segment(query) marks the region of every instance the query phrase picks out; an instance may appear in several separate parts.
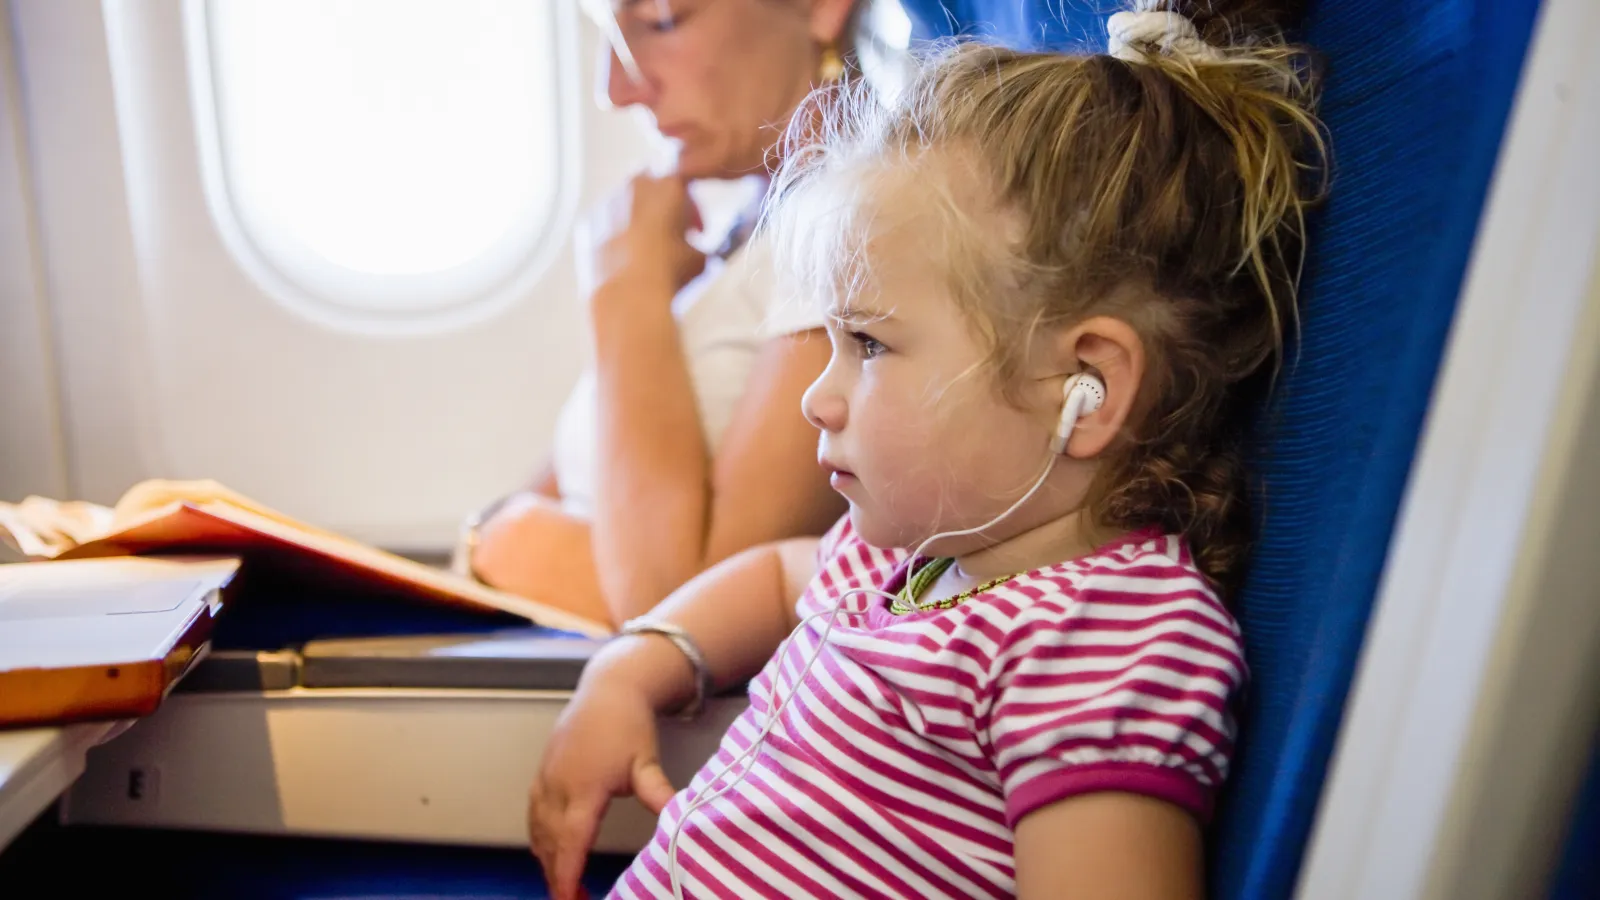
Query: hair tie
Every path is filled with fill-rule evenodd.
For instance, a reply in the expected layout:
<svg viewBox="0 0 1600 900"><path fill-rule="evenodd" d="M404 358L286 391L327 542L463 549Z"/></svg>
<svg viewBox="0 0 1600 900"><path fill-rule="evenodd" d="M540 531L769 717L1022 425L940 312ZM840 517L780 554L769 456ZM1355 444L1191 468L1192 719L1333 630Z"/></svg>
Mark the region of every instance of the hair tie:
<svg viewBox="0 0 1600 900"><path fill-rule="evenodd" d="M1146 61L1146 48L1158 48L1161 52L1171 56L1207 60L1219 60L1224 57L1220 50L1203 39L1190 19L1178 12L1147 10L1118 12L1108 19L1108 54L1116 58L1134 63Z"/></svg>

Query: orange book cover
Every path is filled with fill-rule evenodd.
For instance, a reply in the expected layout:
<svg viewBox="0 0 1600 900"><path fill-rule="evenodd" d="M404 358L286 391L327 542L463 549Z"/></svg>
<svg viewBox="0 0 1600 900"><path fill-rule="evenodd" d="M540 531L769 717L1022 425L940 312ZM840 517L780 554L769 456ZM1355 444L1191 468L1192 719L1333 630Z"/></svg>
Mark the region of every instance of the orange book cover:
<svg viewBox="0 0 1600 900"><path fill-rule="evenodd" d="M242 589L248 590L249 569L261 566L329 588L402 595L440 604L508 613L544 626L601 638L613 633L609 625L543 603L494 589L476 581L300 523L211 482L154 482L137 484L111 511L82 504L57 504L32 498L20 505L0 505L0 534L34 558L76 559L175 553L229 553L245 559ZM62 508L71 508L72 518L61 515Z"/></svg>

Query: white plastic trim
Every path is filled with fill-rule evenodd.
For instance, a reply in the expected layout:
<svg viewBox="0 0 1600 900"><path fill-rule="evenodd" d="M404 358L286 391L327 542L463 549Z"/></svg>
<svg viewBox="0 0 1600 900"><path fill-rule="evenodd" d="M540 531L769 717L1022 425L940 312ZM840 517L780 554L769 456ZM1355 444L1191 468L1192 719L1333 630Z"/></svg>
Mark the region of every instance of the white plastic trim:
<svg viewBox="0 0 1600 900"><path fill-rule="evenodd" d="M207 0L185 0L182 42L169 51L185 55L190 72L191 100L207 205L222 241L240 268L267 296L301 317L338 332L395 336L422 335L477 325L519 303L562 255L578 206L577 186L583 182L578 104L586 100L570 86L580 84L577 23L570 3L552 3L550 78L557 85L553 193L547 208L532 210L479 258L439 272L383 276L351 270L322 259L288 236L261 226L235 200L223 147L214 77Z"/></svg>
<svg viewBox="0 0 1600 900"><path fill-rule="evenodd" d="M1403 507L1298 893L1301 898L1424 897L1454 877L1451 855L1440 856L1457 802L1474 788L1460 777L1472 749L1474 718L1493 691L1495 643L1512 604L1511 584L1520 560L1536 550L1526 543L1539 524L1530 520L1547 462L1560 451L1558 411L1585 337L1582 329L1600 230L1600 168L1593 163L1600 130L1600 6L1589 0L1546 0L1532 43L1427 423ZM1550 738L1530 733L1534 744Z"/></svg>

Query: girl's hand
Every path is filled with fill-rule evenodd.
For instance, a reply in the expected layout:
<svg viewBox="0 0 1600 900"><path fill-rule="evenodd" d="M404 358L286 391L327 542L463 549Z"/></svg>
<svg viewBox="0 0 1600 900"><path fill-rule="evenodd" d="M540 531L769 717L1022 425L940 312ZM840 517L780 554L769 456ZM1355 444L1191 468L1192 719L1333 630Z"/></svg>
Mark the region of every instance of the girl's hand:
<svg viewBox="0 0 1600 900"><path fill-rule="evenodd" d="M656 715L643 692L625 683L608 683L603 679L594 685L581 686L557 723L530 795L528 819L532 851L542 864L554 900L577 900L580 895L580 878L601 817L613 797L633 794L657 815L675 793L659 765Z"/></svg>
<svg viewBox="0 0 1600 900"><path fill-rule="evenodd" d="M704 270L705 258L687 239L688 231L702 227L699 213L689 194L687 182L677 175L655 177L642 173L635 176L589 219L580 233L580 243L588 246L579 251L586 291L592 292L596 287L619 279L658 288L671 296Z"/></svg>

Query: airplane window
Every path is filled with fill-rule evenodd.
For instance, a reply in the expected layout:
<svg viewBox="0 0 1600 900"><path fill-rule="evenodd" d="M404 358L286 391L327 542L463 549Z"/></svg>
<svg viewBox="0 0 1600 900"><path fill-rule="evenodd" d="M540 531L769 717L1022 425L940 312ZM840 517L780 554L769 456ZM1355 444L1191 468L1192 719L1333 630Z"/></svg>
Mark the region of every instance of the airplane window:
<svg viewBox="0 0 1600 900"><path fill-rule="evenodd" d="M277 276L314 299L356 310L389 314L434 310L476 300L528 266L557 214L560 113L557 54L559 18L549 0L211 0L205 9L214 127L228 207L254 250Z"/></svg>

